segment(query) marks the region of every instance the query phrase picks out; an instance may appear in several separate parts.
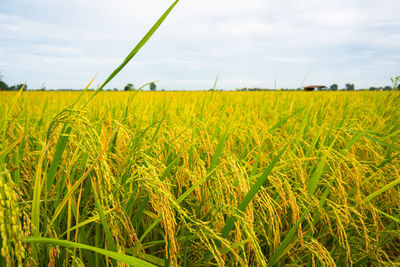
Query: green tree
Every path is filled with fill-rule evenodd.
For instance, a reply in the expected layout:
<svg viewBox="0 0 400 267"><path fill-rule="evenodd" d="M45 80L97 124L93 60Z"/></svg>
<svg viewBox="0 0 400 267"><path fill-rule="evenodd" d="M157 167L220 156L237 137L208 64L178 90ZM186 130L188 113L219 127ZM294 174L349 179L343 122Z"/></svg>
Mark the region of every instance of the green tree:
<svg viewBox="0 0 400 267"><path fill-rule="evenodd" d="M10 87L9 86L9 90L14 91L19 91L22 87L24 84L16 84L18 85L14 85ZM26 83L23 90L24 91L26 91L28 87Z"/></svg>
<svg viewBox="0 0 400 267"><path fill-rule="evenodd" d="M333 84L330 86L330 90L335 91L339 90L338 89L338 85L337 84Z"/></svg>
<svg viewBox="0 0 400 267"><path fill-rule="evenodd" d="M128 83L124 88L125 91L130 91L135 90L134 85L132 83Z"/></svg>
<svg viewBox="0 0 400 267"><path fill-rule="evenodd" d="M4 91L9 90L9 89L8 85L4 82L0 80L0 91Z"/></svg>
<svg viewBox="0 0 400 267"><path fill-rule="evenodd" d="M156 85L153 81L151 84L150 82L150 89L151 91L155 91L156 89Z"/></svg>
<svg viewBox="0 0 400 267"><path fill-rule="evenodd" d="M354 91L355 89L355 88L354 84L347 83L345 86L347 91Z"/></svg>
<svg viewBox="0 0 400 267"><path fill-rule="evenodd" d="M4 82L2 80L3 76L0 71L0 91L4 91L9 90L9 89L8 85Z"/></svg>

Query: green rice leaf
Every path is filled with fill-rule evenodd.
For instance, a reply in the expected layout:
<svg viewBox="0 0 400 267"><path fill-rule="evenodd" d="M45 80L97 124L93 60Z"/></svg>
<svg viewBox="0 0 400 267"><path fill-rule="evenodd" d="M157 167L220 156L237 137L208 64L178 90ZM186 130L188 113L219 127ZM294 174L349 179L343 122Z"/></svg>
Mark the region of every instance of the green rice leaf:
<svg viewBox="0 0 400 267"><path fill-rule="evenodd" d="M176 0L164 13L153 26L133 49L130 53L123 61L109 76L103 83L87 101L84 107L110 82L128 63L139 51L156 31L160 26L169 14L179 1L180 0Z"/></svg>
<svg viewBox="0 0 400 267"><path fill-rule="evenodd" d="M381 194L390 189L394 187L398 184L400 183L400 178L399 178L379 189L365 198L363 199L362 203L365 203L376 197Z"/></svg>
<svg viewBox="0 0 400 267"><path fill-rule="evenodd" d="M280 158L287 148L288 146L287 144L272 160L268 167L265 170L260 178L254 184L246 195L238 206L238 210L244 212L247 206L257 193L258 191L265 182L272 171L274 167L278 162ZM235 220L236 222L236 217L232 216L226 221L226 222L222 230L221 231L221 236L225 239L234 226Z"/></svg>
<svg viewBox="0 0 400 267"><path fill-rule="evenodd" d="M92 251L105 256L109 257L122 263L125 263L133 266L142 267L152 267L156 266L152 264L135 257L116 252L103 249L79 243L63 240L53 238L33 237L27 237L22 240L27 243L46 244L50 244L55 246L59 246L69 248L84 249Z"/></svg>
<svg viewBox="0 0 400 267"><path fill-rule="evenodd" d="M302 223L305 217L305 216L311 207L311 204L302 214L298 221L296 223L291 229L287 235L279 246L269 260L268 265L266 266L271 266L275 265L286 250L292 240L293 237L300 224Z"/></svg>

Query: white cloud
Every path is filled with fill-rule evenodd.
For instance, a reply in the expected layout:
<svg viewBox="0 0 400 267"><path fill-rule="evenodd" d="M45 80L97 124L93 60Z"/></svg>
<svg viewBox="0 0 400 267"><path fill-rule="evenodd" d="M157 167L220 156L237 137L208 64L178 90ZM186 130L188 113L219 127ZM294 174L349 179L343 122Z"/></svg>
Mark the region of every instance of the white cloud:
<svg viewBox="0 0 400 267"><path fill-rule="evenodd" d="M400 30L397 11L400 7L400 1L394 0L350 0L346 1L310 0L300 2L292 0L273 1L269 0L207 0L199 1L181 0L159 30L123 71L111 82L110 87L123 87L127 82L144 83L150 80L161 79L162 86L167 89L183 88L194 89L209 88L216 74L220 73L220 87L226 89L241 87L273 87L275 78L280 87L297 87L311 70L305 83L340 83L352 82L359 86L390 83L390 76L400 70L399 56ZM6 7L0 7L0 67L6 81L12 84L27 78L31 88L38 87L46 80L47 87L62 88L82 88L96 72L100 83L115 68L172 2L163 0L135 1L130 0L62 1L39 0L34 2L26 0L14 0Z"/></svg>

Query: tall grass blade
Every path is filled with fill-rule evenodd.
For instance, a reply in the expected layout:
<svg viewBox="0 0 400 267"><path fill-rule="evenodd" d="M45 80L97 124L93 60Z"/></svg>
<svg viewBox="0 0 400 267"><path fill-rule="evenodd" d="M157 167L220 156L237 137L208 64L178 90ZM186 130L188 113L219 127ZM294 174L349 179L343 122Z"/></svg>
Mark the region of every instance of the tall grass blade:
<svg viewBox="0 0 400 267"><path fill-rule="evenodd" d="M112 251L117 251L117 248L112 235L109 227L107 222L105 218L105 214L102 206L98 197L96 186L94 182L92 180L92 187L96 202L96 206L99 213L99 215L106 237L108 246L109 246Z"/></svg>
<svg viewBox="0 0 400 267"><path fill-rule="evenodd" d="M272 171L274 167L278 162L280 158L283 154L289 145L288 143L281 151L278 152L278 153L272 160L268 167L265 169L261 177L254 184L246 195L238 206L238 210L244 212L247 206L257 193L262 186L263 186L267 179L269 175ZM226 222L222 230L221 231L221 237L226 238L234 226L235 220L236 222L236 217L232 216L226 221Z"/></svg>
<svg viewBox="0 0 400 267"><path fill-rule="evenodd" d="M381 194L390 189L394 187L398 184L400 184L400 177L395 180L379 189L373 193L369 195L365 198L363 199L362 203L365 203L376 197Z"/></svg>
<svg viewBox="0 0 400 267"><path fill-rule="evenodd" d="M99 248L79 243L63 240L53 238L33 237L26 237L23 241L27 243L42 244L47 244L69 248L83 249L92 251L105 256L109 257L122 263L128 264L132 266L145 267L154 267L155 265L149 263L138 258L120 253Z"/></svg>
<svg viewBox="0 0 400 267"><path fill-rule="evenodd" d="M179 1L180 0L176 0L164 13L153 26L133 49L130 53L123 61L109 76L103 83L88 100L84 106L84 107L103 89L108 83L110 81L120 72L137 53L145 44L156 31L160 26L169 14Z"/></svg>
<svg viewBox="0 0 400 267"><path fill-rule="evenodd" d="M55 178L59 163L65 150L72 128L69 126L65 125L61 132L56 148L55 153L51 162L49 170L47 175L46 182L46 193L48 193L54 183Z"/></svg>
<svg viewBox="0 0 400 267"><path fill-rule="evenodd" d="M282 242L276 250L269 260L267 267L268 266L273 266L278 263L279 258L281 257L290 243L296 231L305 218L305 216L311 207L310 205L302 214L298 221L296 223L291 229Z"/></svg>
<svg viewBox="0 0 400 267"><path fill-rule="evenodd" d="M299 113L305 109L305 107L303 107L298 109L288 116L280 120L275 124L267 131L270 131L271 132L279 127L285 123L292 117Z"/></svg>

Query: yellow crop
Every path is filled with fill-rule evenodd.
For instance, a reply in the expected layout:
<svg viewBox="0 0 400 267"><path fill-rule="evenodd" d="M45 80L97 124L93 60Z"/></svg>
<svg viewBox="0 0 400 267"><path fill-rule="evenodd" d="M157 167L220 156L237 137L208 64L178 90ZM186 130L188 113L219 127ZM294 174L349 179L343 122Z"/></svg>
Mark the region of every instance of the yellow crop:
<svg viewBox="0 0 400 267"><path fill-rule="evenodd" d="M101 266L109 263L138 265L149 264L177 266L232 265L339 265L399 265L400 181L400 93L393 92L101 92L85 106L92 93L87 91L74 107L69 107L81 92L23 92L21 96L4 91L0 95L0 112L7 115L0 120L0 217L2 244L2 260L9 265L51 264Z"/></svg>

